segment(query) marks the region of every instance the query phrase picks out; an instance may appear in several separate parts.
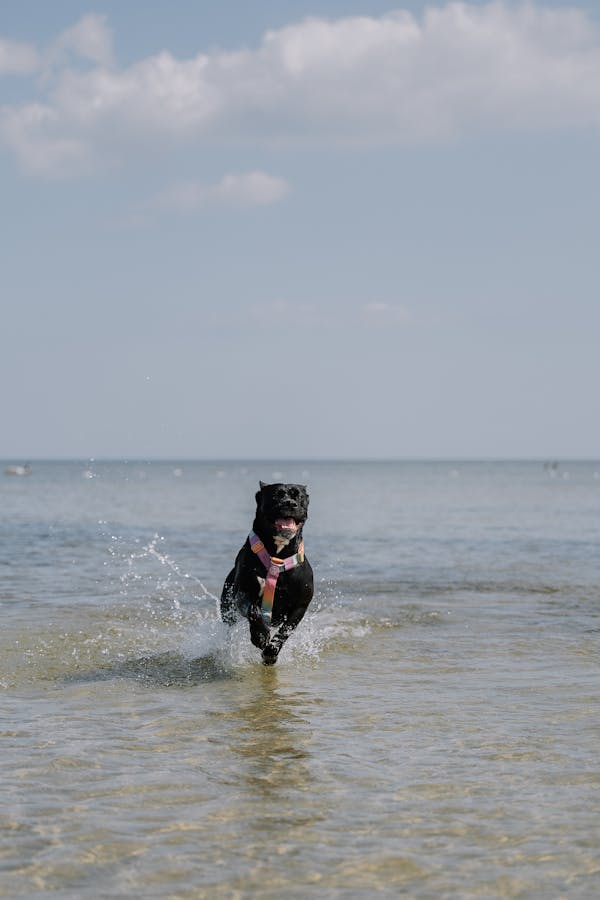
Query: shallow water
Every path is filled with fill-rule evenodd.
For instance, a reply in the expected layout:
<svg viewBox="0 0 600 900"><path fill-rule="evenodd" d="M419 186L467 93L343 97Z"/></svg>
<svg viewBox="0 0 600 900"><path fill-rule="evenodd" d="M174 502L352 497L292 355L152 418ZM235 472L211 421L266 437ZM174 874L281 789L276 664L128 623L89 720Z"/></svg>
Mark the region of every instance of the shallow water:
<svg viewBox="0 0 600 900"><path fill-rule="evenodd" d="M373 897L596 897L600 890L599 646L600 642L600 464L573 463L551 468L535 463L258 464L214 463L86 463L36 463L30 477L0 479L2 824L0 834L0 897ZM241 624L230 633L217 619L214 598L251 523L257 479L307 481L312 499L305 544L318 581L312 608L272 669L263 667Z"/></svg>

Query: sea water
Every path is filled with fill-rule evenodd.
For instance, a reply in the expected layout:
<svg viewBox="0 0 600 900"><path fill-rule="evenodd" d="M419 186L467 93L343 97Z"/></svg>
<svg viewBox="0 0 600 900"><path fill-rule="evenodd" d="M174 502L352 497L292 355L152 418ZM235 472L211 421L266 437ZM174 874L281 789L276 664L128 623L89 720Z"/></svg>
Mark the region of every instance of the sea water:
<svg viewBox="0 0 600 900"><path fill-rule="evenodd" d="M101 462L35 463L29 477L0 476L0 709L1 765L0 897L313 898L407 897L424 898L594 898L600 894L600 463L479 463ZM264 667L242 623L229 631L217 618L215 598L252 523L258 480L306 482L312 498L304 542L317 578L314 602L273 668Z"/></svg>

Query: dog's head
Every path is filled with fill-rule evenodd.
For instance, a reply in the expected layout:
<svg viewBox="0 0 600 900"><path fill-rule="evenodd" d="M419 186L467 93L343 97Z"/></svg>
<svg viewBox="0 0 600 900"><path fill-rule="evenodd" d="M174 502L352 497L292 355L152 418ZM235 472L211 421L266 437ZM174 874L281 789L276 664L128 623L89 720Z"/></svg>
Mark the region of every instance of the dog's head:
<svg viewBox="0 0 600 900"><path fill-rule="evenodd" d="M261 481L259 490L256 495L257 509L256 518L260 528L267 529L267 533L272 536L281 536L288 541L299 535L308 515L309 496L305 485L280 483L270 484L265 484Z"/></svg>

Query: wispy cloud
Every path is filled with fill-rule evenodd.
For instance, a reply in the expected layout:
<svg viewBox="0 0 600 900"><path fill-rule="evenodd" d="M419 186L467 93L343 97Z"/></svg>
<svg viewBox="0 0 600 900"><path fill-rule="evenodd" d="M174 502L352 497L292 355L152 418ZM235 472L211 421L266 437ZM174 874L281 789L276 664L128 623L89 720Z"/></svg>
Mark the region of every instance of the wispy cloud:
<svg viewBox="0 0 600 900"><path fill-rule="evenodd" d="M210 207L242 207L271 205L279 202L285 198L289 192L289 185L283 178L258 171L225 175L217 184L209 185L195 181L176 184L167 189L156 198L153 204L155 209L184 213L190 213Z"/></svg>
<svg viewBox="0 0 600 900"><path fill-rule="evenodd" d="M34 73L39 67L39 57L36 48L30 44L9 40L0 38L0 75L21 75Z"/></svg>
<svg viewBox="0 0 600 900"><path fill-rule="evenodd" d="M378 331L385 327L393 330L409 328L420 321L405 307L395 303L368 302L364 304L349 300L345 302L326 300L313 301L309 300L294 301L281 299L265 300L251 303L242 308L231 308L221 305L214 312L211 323L219 327L240 327L244 329L256 328L261 329L275 325L282 327L289 327L301 331L305 329L313 330L317 328L341 333L347 330Z"/></svg>
<svg viewBox="0 0 600 900"><path fill-rule="evenodd" d="M400 305L374 301L366 304L361 311L363 320L371 324L376 325L388 326L395 325L406 325L410 323L411 317L407 308Z"/></svg>
<svg viewBox="0 0 600 900"><path fill-rule="evenodd" d="M51 44L42 50L38 50L32 43L20 42L0 37L0 75L22 75L41 74L47 76L76 62L87 62L101 68L110 68L114 65L113 38L105 17L92 14L83 17L74 25L60 34Z"/></svg>
<svg viewBox="0 0 600 900"><path fill-rule="evenodd" d="M75 57L97 65L104 68L111 68L114 63L112 33L107 24L105 17L91 14L83 17L73 26L62 33L50 47L46 56L45 64L57 66L68 61L70 57Z"/></svg>
<svg viewBox="0 0 600 900"><path fill-rule="evenodd" d="M69 174L87 170L105 160L122 158L151 137L155 144L189 141L279 143L398 145L445 141L483 132L596 127L600 124L600 34L588 16L576 8L551 9L531 3L514 6L495 1L485 5L455 2L428 9L419 19L403 9L379 17L365 16L326 21L315 17L265 34L258 48L233 52L216 51L181 60L166 51L121 69L114 65L111 34L103 18L88 15L42 52L6 41L0 44L0 71L32 72L39 58L52 62L52 77L32 84L33 102L3 108L0 119L0 137L27 171L38 174Z"/></svg>

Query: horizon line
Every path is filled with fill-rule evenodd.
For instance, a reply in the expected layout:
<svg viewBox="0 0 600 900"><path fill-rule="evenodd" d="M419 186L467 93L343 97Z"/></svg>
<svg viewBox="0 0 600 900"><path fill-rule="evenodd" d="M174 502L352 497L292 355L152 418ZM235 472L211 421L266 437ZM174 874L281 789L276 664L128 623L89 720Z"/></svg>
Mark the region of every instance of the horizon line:
<svg viewBox="0 0 600 900"><path fill-rule="evenodd" d="M600 462L600 456L569 456L551 455L540 455L481 456L428 456L354 456L258 457L226 457L210 456L204 457L182 456L42 456L14 456L0 457L0 465L15 464L15 460L19 460L19 464L36 463L103 463L140 464L162 463L249 464L276 463L280 464L329 463L453 463L536 462L542 463L589 462Z"/></svg>

